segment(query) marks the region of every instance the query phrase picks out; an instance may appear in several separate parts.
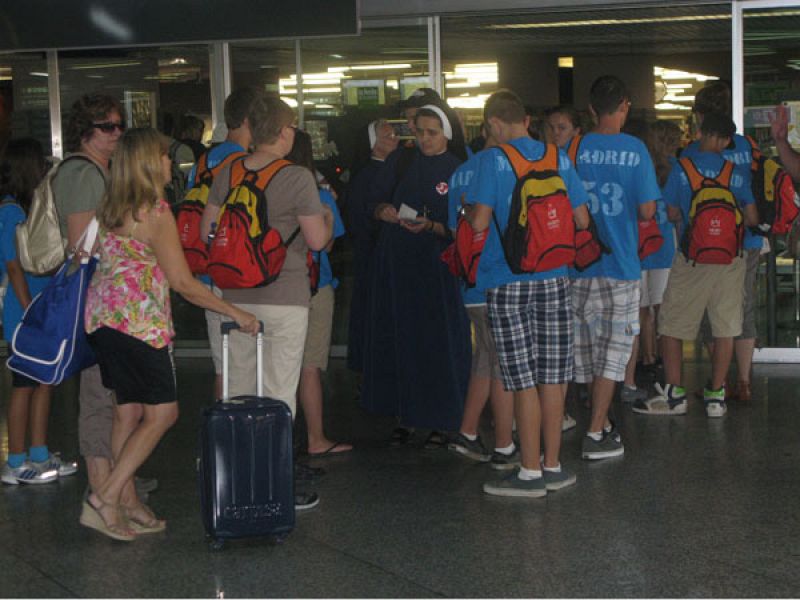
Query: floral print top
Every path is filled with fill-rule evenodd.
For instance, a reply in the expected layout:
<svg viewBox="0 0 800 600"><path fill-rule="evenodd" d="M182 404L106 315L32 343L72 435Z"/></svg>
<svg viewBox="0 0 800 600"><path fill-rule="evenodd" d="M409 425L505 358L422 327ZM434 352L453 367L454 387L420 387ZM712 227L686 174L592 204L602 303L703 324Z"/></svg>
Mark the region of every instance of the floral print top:
<svg viewBox="0 0 800 600"><path fill-rule="evenodd" d="M86 331L90 333L102 327L109 327L141 340L156 348L162 348L171 343L174 333L171 312L168 281L151 248L139 240L100 229L99 238L99 261L87 293L85 312ZM161 212L169 209L169 205L161 199L154 210Z"/></svg>

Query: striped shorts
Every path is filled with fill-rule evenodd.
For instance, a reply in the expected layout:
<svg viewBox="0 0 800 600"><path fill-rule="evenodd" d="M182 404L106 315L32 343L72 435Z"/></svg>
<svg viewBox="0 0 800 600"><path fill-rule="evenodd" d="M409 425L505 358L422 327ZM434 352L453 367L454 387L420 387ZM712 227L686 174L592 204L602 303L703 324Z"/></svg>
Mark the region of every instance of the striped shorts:
<svg viewBox="0 0 800 600"><path fill-rule="evenodd" d="M607 278L576 279L572 283L572 298L575 320L575 380L579 383L588 383L595 377L602 377L615 381L623 381L626 367L631 355L635 336L639 334L640 281L626 281Z"/></svg>
<svg viewBox="0 0 800 600"><path fill-rule="evenodd" d="M502 382L506 390L515 391L532 388L537 384L561 384L573 379L573 322L569 278L559 277L546 280L515 282L500 287L487 290L487 303L489 320L500 366Z"/></svg>

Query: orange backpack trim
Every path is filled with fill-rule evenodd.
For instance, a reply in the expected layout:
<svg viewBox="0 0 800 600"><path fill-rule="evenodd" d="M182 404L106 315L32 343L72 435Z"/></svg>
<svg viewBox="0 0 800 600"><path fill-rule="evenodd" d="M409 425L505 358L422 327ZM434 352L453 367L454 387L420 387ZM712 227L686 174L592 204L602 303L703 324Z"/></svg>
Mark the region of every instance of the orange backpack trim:
<svg viewBox="0 0 800 600"><path fill-rule="evenodd" d="M249 178L254 185L264 193L267 187L275 175L283 168L295 164L287 160L283 159L275 160L259 170L252 170L245 167L244 162L248 155L244 155L231 163L229 188L231 190Z"/></svg>
<svg viewBox="0 0 800 600"><path fill-rule="evenodd" d="M517 148L510 144L502 144L497 147L503 151L512 167L517 178L520 179L528 173L534 170L544 171L546 170L558 172L558 150L555 144L547 144L542 158L532 161L524 157Z"/></svg>
<svg viewBox="0 0 800 600"><path fill-rule="evenodd" d="M583 137L582 135L576 135L571 141L568 150L568 155L573 164L573 167L577 168L577 158L579 147Z"/></svg>
<svg viewBox="0 0 800 600"><path fill-rule="evenodd" d="M730 188L730 184L733 172L735 166L732 162L725 160L723 166L718 175L714 178L709 178L700 173L690 158L686 157L679 159L679 161L687 176L693 194L703 187L703 182L708 181L715 181L722 186L726 188Z"/></svg>

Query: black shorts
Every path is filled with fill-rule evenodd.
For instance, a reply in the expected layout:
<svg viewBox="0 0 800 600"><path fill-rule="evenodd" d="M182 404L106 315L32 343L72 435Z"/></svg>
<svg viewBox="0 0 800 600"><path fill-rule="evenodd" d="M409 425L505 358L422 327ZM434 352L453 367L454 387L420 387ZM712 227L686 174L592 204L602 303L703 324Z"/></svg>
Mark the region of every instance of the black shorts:
<svg viewBox="0 0 800 600"><path fill-rule="evenodd" d="M177 401L174 364L170 347L155 348L145 342L111 328L101 327L89 336L90 342L96 353L104 386L115 391L117 404L138 403L153 405L173 402Z"/></svg>
<svg viewBox="0 0 800 600"><path fill-rule="evenodd" d="M9 369L12 379L12 388L38 388L41 383L26 376ZM8 353L9 360L14 355L9 342Z"/></svg>

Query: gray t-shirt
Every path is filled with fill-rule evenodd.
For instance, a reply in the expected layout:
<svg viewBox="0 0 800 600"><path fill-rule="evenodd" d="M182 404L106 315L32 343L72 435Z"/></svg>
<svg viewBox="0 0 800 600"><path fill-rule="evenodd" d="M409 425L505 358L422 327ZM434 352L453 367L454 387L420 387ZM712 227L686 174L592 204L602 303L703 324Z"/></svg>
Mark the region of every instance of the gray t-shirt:
<svg viewBox="0 0 800 600"><path fill-rule="evenodd" d="M285 243L300 224L296 217L322 214L324 210L313 175L307 168L293 165L281 169L273 178L266 190L267 212L270 226L277 229ZM306 260L308 247L301 231L288 247L285 261L278 278L267 286L249 289L223 289L223 299L235 304L280 305L289 306L308 306L310 301L310 285ZM209 203L218 206L223 204L229 191L230 175L230 166L226 166L215 178L209 194Z"/></svg>
<svg viewBox="0 0 800 600"><path fill-rule="evenodd" d="M100 166L89 160L76 159L70 160L65 159L64 163L60 166L52 182L52 188L56 207L59 217L59 224L62 238L67 239L67 217L71 214L96 210L102 199L106 189L106 173L102 171Z"/></svg>

